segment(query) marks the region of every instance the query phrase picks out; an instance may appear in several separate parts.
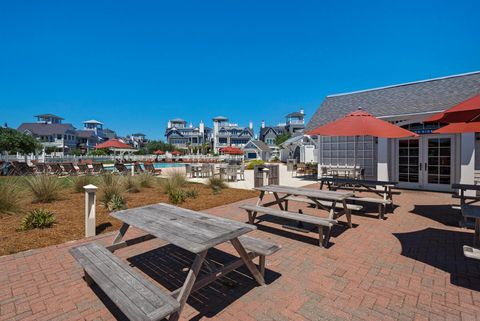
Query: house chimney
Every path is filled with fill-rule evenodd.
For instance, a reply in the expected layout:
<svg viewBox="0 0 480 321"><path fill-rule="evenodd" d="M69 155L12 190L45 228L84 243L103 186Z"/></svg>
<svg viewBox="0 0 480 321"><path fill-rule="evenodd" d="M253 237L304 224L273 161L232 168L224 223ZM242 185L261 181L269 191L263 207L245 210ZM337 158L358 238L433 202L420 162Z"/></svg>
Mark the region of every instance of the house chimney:
<svg viewBox="0 0 480 321"><path fill-rule="evenodd" d="M253 129L253 123L251 120L249 123L249 127L252 131Z"/></svg>
<svg viewBox="0 0 480 321"><path fill-rule="evenodd" d="M204 124L202 120L201 120L199 124L199 132L203 134L204 132Z"/></svg>
<svg viewBox="0 0 480 321"><path fill-rule="evenodd" d="M261 128L265 128L265 122L263 119L261 123Z"/></svg>
<svg viewBox="0 0 480 321"><path fill-rule="evenodd" d="M302 114L304 114L304 109L302 108L300 108L300 114L304 115Z"/></svg>
<svg viewBox="0 0 480 321"><path fill-rule="evenodd" d="M168 122L167 128L171 128L172 126L172 124L170 120Z"/></svg>
<svg viewBox="0 0 480 321"><path fill-rule="evenodd" d="M193 124L191 122L189 125L189 128L193 128Z"/></svg>

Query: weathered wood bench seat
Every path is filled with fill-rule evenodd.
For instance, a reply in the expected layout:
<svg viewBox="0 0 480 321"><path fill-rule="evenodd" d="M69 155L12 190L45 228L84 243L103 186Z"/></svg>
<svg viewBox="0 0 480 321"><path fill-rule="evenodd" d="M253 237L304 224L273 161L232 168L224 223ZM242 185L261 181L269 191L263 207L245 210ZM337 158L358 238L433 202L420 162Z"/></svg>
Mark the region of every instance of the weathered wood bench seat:
<svg viewBox="0 0 480 321"><path fill-rule="evenodd" d="M259 264L260 272L264 277L265 271L265 257L271 255L281 249L281 246L274 243L268 241L255 238L244 235L238 238L246 250L251 252L259 256Z"/></svg>
<svg viewBox="0 0 480 321"><path fill-rule="evenodd" d="M286 198L286 200L291 201L301 202L310 204L316 207L317 207L317 204L312 200L308 198L291 196ZM363 209L363 206L355 204L347 204L347 207L349 210L360 211ZM327 201L319 201L317 202L326 207L331 207L333 204L333 202ZM343 203L339 202L337 202L334 206L338 209L343 209ZM288 208L288 204L286 208L287 210Z"/></svg>
<svg viewBox="0 0 480 321"><path fill-rule="evenodd" d="M180 310L180 303L169 294L166 293L148 281L104 247L95 243L91 243L70 249L70 252L84 269L85 273L85 279L89 285L96 283L127 317L132 320L161 320L170 315Z"/></svg>
<svg viewBox="0 0 480 321"><path fill-rule="evenodd" d="M480 260L480 249L475 248L470 246L464 245L463 248L463 252L466 257L474 259Z"/></svg>
<svg viewBox="0 0 480 321"><path fill-rule="evenodd" d="M378 211L379 215L378 218L380 219L384 219L384 216L386 212L386 209L387 205L391 205L393 204L392 200L387 200L379 198L361 197L351 197L347 199L350 201L355 201L371 203L378 204Z"/></svg>
<svg viewBox="0 0 480 321"><path fill-rule="evenodd" d="M248 215L249 223L254 224L257 213L266 214L278 217L302 222L312 224L318 227L319 239L319 246L327 246L331 227L339 222L333 219L317 217L312 215L296 213L273 208L253 205L246 204L239 207L247 211ZM327 228L327 232L325 234L323 228Z"/></svg>

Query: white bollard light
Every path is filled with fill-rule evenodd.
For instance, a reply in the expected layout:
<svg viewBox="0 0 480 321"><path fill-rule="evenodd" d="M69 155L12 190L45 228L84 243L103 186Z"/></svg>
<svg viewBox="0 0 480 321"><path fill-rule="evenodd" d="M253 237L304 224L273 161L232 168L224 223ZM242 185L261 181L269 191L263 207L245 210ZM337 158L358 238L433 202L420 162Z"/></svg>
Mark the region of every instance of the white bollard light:
<svg viewBox="0 0 480 321"><path fill-rule="evenodd" d="M83 187L85 191L85 237L90 237L96 235L96 212L95 208L96 204L96 192L98 188L94 185L90 184Z"/></svg>

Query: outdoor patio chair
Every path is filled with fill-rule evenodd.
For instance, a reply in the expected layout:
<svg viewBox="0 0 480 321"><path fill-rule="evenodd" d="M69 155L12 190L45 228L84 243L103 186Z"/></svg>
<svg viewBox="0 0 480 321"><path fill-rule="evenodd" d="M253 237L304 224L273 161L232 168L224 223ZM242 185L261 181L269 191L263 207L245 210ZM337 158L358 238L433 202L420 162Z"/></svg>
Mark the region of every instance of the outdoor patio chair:
<svg viewBox="0 0 480 321"><path fill-rule="evenodd" d="M141 167L140 163L136 162L132 165L134 166L134 171L139 174L141 174L145 172L143 168Z"/></svg>
<svg viewBox="0 0 480 321"><path fill-rule="evenodd" d="M228 181L233 180L235 183L237 180L237 170L238 166L236 165L228 165L226 169L226 176Z"/></svg>
<svg viewBox="0 0 480 321"><path fill-rule="evenodd" d="M160 175L162 171L160 168L155 168L153 164L154 163L145 162L144 165L145 171L151 174L156 175Z"/></svg>
<svg viewBox="0 0 480 321"><path fill-rule="evenodd" d="M299 163L298 165L297 163L296 172L296 176L300 175L299 174L303 176L306 175L307 171L306 165L303 163Z"/></svg>
<svg viewBox="0 0 480 321"><path fill-rule="evenodd" d="M213 172L212 166L209 164L203 163L201 168L202 172L201 173L202 177L207 177L207 178L212 176Z"/></svg>
<svg viewBox="0 0 480 321"><path fill-rule="evenodd" d="M127 175L131 172L130 171L126 166L125 164L121 163L115 163L114 166L117 172L118 173L122 175Z"/></svg>
<svg viewBox="0 0 480 321"><path fill-rule="evenodd" d="M93 163L92 165L93 169L92 173L95 174L101 174L105 172L105 170L103 164L104 163Z"/></svg>
<svg viewBox="0 0 480 321"><path fill-rule="evenodd" d="M35 173L38 174L50 174L49 168L48 168L47 164L43 163L36 163L35 166Z"/></svg>
<svg viewBox="0 0 480 321"><path fill-rule="evenodd" d="M244 176L245 171L245 167L244 164L242 164L238 166L237 172L237 176L238 176L240 180L245 180L245 174Z"/></svg>
<svg viewBox="0 0 480 321"><path fill-rule="evenodd" d="M70 162L65 162L67 163L62 163L61 166L63 167L64 171L67 175L78 175L78 172L74 165Z"/></svg>
<svg viewBox="0 0 480 321"><path fill-rule="evenodd" d="M32 175L35 174L34 168L28 165L27 163L23 162L13 161L12 164L16 169L20 176Z"/></svg>
<svg viewBox="0 0 480 321"><path fill-rule="evenodd" d="M193 177L193 173L191 164L185 164L186 176L188 177L190 174L190 177Z"/></svg>
<svg viewBox="0 0 480 321"><path fill-rule="evenodd" d="M87 175L91 174L91 171L88 165L89 164L82 163L78 163L77 166L79 168L79 172L83 174Z"/></svg>
<svg viewBox="0 0 480 321"><path fill-rule="evenodd" d="M63 169L60 165L59 163L49 163L48 166L50 169L50 173L54 175L62 175L64 173Z"/></svg>

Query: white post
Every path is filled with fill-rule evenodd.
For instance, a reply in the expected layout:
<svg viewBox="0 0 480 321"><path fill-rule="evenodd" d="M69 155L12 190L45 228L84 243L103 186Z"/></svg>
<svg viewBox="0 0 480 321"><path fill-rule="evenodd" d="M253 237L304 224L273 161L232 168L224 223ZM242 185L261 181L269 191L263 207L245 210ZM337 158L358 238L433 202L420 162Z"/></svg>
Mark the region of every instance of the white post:
<svg viewBox="0 0 480 321"><path fill-rule="evenodd" d="M378 138L377 153L377 180L382 181L388 181L390 180L388 167L389 156L388 145L388 139L386 138ZM377 189L381 188L381 186L377 186Z"/></svg>
<svg viewBox="0 0 480 321"><path fill-rule="evenodd" d="M85 191L85 237L90 237L96 235L96 218L95 220L96 211L95 213L96 195L97 187L91 184L90 184L83 187Z"/></svg>
<svg viewBox="0 0 480 321"><path fill-rule="evenodd" d="M134 176L135 174L135 168L134 163L131 163L131 176Z"/></svg>
<svg viewBox="0 0 480 321"><path fill-rule="evenodd" d="M462 133L461 136L461 147L460 145L461 153L460 176L460 184L475 184L475 143L476 145L475 137L475 133ZM470 190L465 191L465 196L475 196L477 192Z"/></svg>

